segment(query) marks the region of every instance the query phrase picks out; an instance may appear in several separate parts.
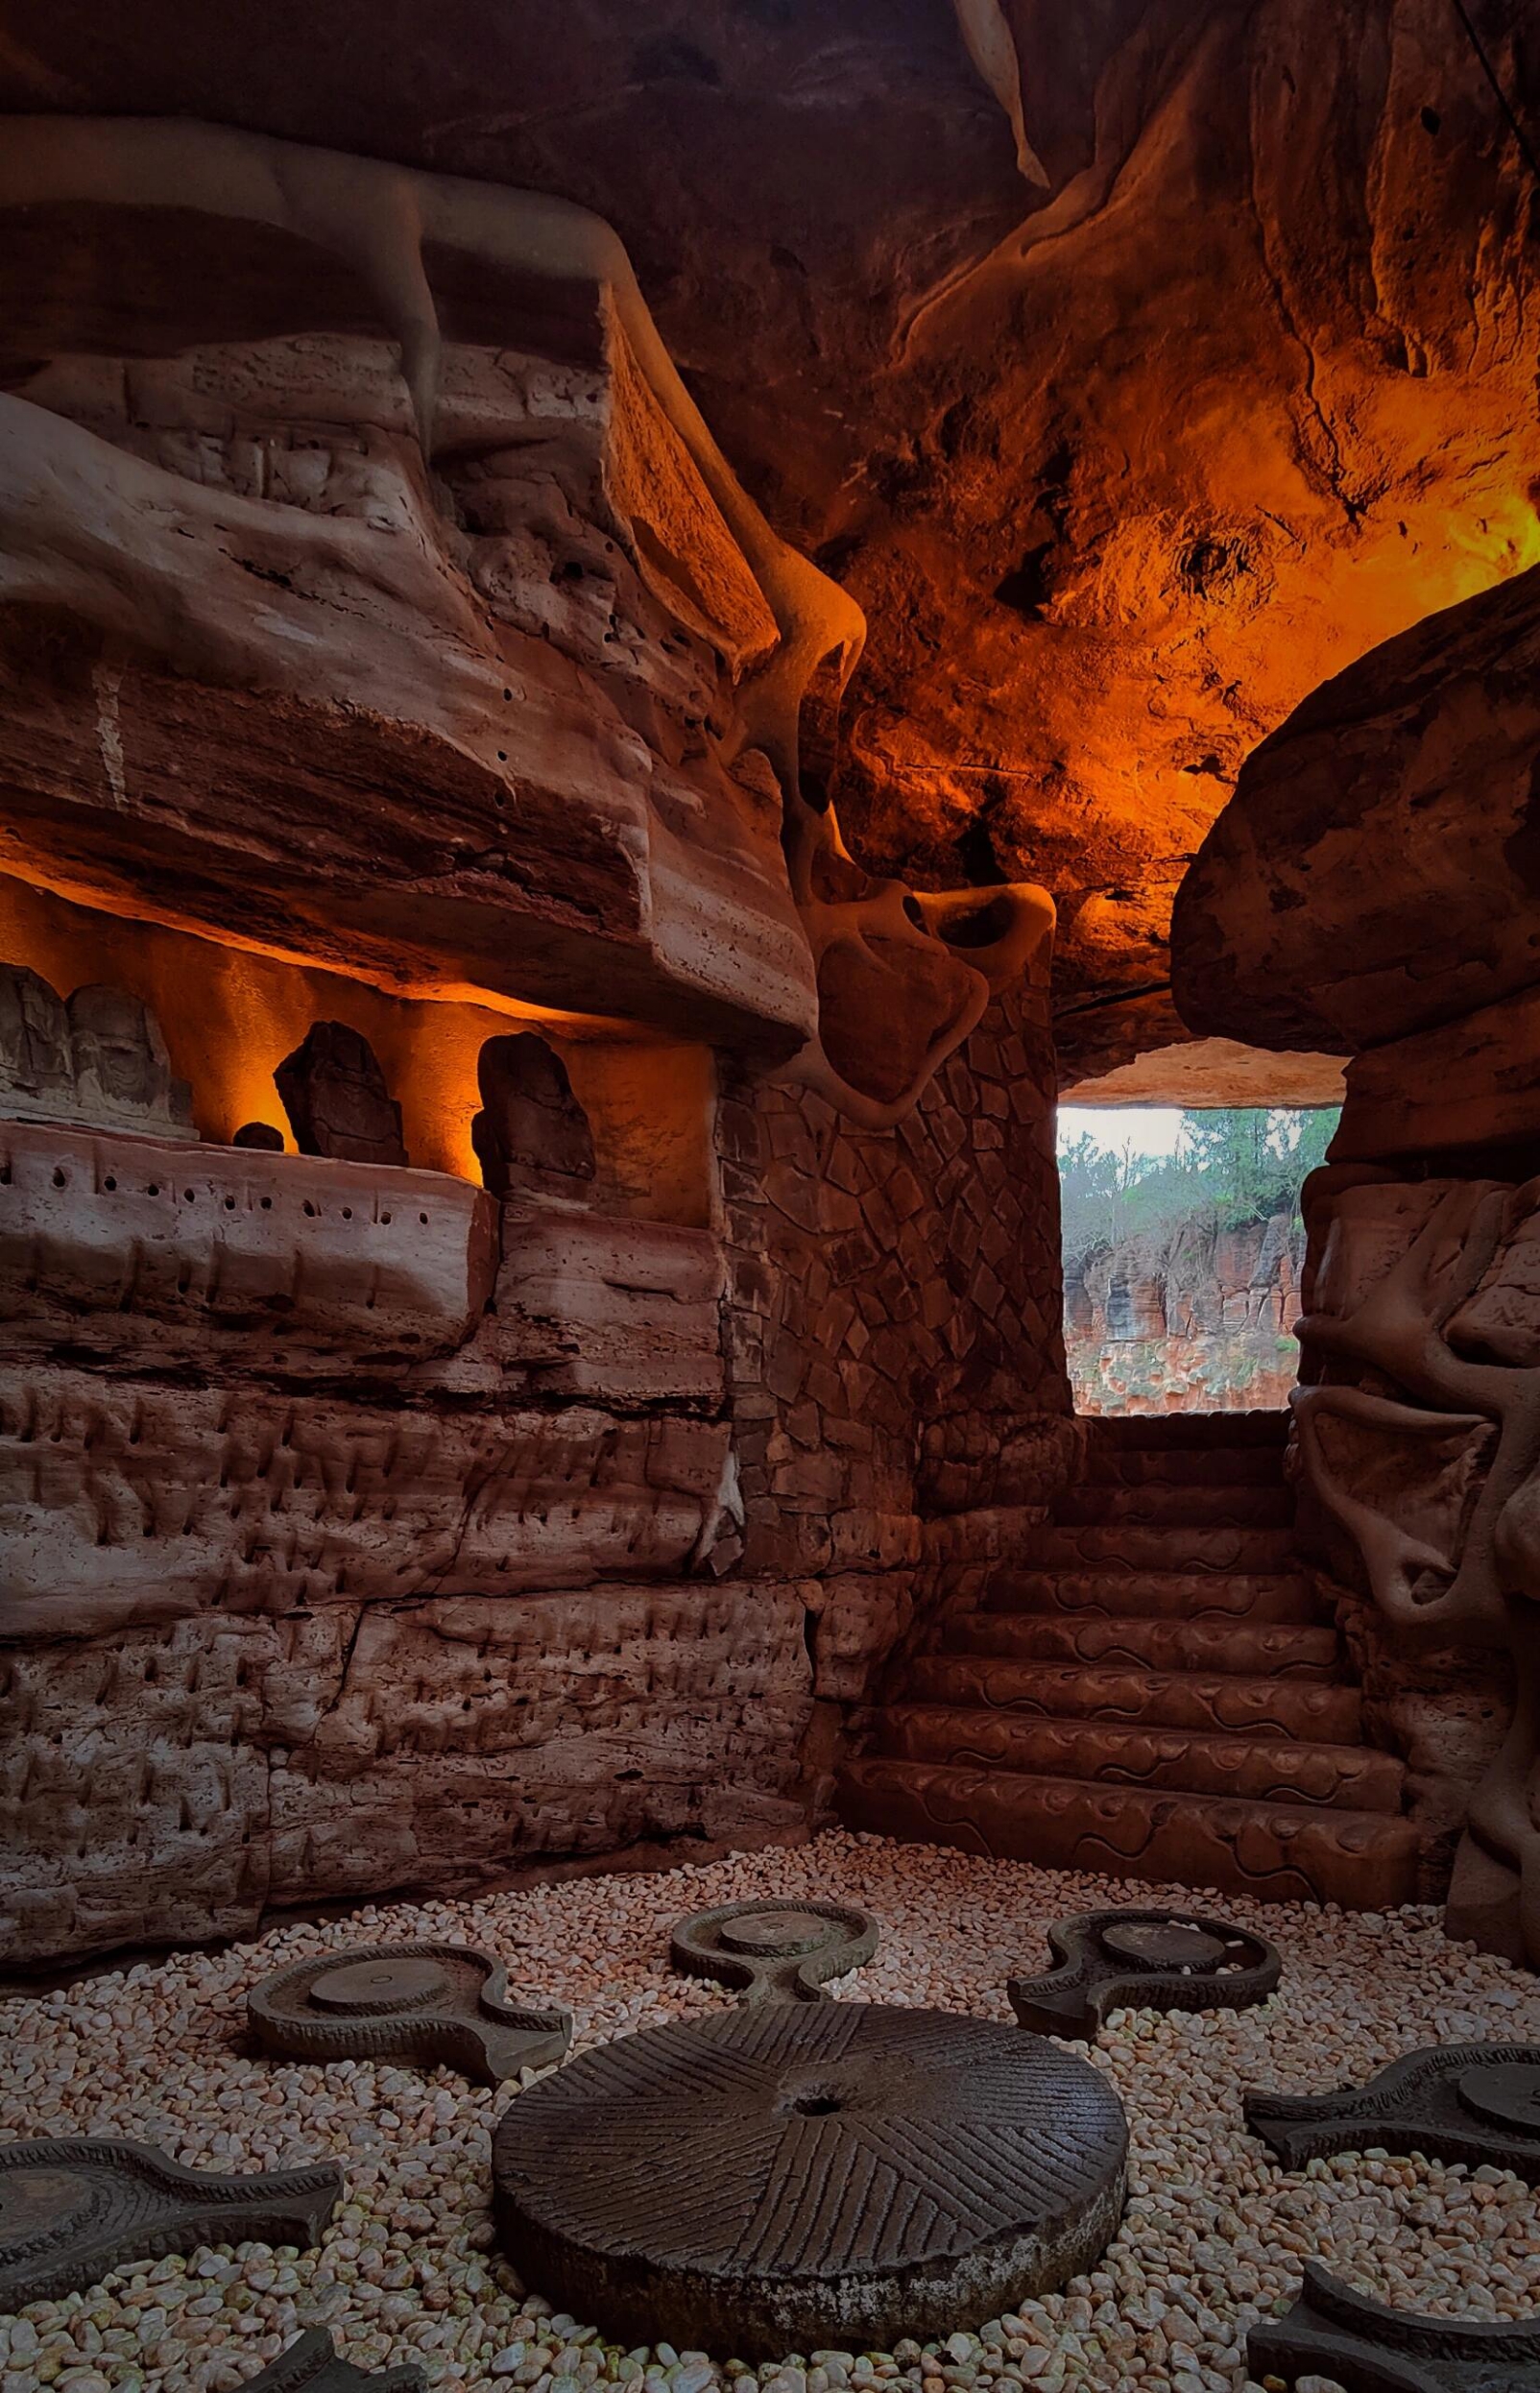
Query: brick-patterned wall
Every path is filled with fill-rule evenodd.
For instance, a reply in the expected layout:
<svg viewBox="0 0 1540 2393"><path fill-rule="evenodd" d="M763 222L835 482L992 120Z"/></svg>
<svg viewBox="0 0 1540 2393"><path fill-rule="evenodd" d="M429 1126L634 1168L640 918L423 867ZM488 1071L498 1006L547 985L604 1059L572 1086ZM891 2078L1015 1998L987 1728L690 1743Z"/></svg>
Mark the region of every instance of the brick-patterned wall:
<svg viewBox="0 0 1540 2393"><path fill-rule="evenodd" d="M1027 989L999 1002L897 1129L878 1132L849 1126L822 1098L792 1086L729 1086L720 1104L718 1135L727 1254L726 1349L729 1401L744 1511L743 1569L750 1578L802 1581L808 1607L817 1712L809 1737L806 1783L814 1806L827 1792L829 1766L883 1668L934 1606L960 1589L998 1545L1003 1515L1041 1511L1067 1475L1077 1444L1062 1339L1054 1060L1045 992Z"/></svg>

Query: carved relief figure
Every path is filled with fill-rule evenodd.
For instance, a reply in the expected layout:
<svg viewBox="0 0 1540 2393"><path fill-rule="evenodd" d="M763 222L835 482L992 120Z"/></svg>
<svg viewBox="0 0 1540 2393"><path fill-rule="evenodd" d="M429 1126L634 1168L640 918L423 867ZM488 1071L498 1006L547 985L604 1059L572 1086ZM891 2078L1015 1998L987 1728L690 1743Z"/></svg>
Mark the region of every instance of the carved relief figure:
<svg viewBox="0 0 1540 2393"><path fill-rule="evenodd" d="M1377 1607L1397 1644L1489 1658L1492 1679L1511 1689L1512 1720L1471 1795L1455 1862L1447 1913L1450 1930L1534 1966L1540 1963L1540 1181L1517 1187L1485 1179L1396 1183L1387 1172L1326 1171L1307 1187L1313 1259L1300 1328L1310 1384L1294 1396L1306 1482L1355 1545Z"/></svg>

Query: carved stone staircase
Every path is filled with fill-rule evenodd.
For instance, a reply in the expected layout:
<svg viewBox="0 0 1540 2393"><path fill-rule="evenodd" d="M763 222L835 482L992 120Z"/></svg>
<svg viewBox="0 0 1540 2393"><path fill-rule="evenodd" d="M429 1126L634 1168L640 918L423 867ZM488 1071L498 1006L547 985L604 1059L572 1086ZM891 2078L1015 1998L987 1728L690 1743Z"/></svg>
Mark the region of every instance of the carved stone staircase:
<svg viewBox="0 0 1540 2393"><path fill-rule="evenodd" d="M848 1825L1067 1870L1367 1909L1414 1899L1418 1839L1402 1813L1403 1765L1360 1743L1360 1692L1336 1631L1295 1564L1282 1463L1285 1416L1256 1414L1097 1420L1090 1424L1085 1480L1058 1502L1053 1525L1029 1532L1031 1554L994 1569L980 1608L944 1617L932 1651L907 1664L878 1718L869 1751L846 1766L839 1805Z"/></svg>

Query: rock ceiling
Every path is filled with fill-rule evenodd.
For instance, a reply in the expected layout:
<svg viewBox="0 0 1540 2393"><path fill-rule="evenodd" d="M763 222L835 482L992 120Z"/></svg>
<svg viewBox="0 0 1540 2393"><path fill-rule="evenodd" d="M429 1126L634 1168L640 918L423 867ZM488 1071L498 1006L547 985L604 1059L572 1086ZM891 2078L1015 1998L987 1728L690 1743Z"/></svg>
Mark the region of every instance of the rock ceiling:
<svg viewBox="0 0 1540 2393"><path fill-rule="evenodd" d="M817 726L814 745L861 860L932 888L997 879L1042 881L1060 902L1060 1033L1074 1071L1176 1036L1165 939L1174 888L1251 749L1312 689L1384 638L1540 560L1534 423L1539 277L1525 160L1451 0L1003 0L1022 86L1017 131L974 60L999 66L1000 24L991 1L695 0L432 1L202 8L158 0L108 18L80 0L19 0L0 43L0 108L190 115L570 197L609 217L626 240L662 332L723 447L778 528L848 587L868 615L871 638L839 723ZM1494 69L1519 102L1540 87L1540 30L1527 0L1471 0Z"/></svg>

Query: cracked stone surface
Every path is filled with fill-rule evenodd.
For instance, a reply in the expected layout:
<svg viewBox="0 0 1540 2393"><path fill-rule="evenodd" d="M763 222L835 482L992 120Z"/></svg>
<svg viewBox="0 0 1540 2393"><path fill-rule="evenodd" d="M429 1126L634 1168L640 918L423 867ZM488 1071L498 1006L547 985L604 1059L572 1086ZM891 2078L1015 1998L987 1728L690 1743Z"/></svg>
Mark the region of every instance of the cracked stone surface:
<svg viewBox="0 0 1540 2393"><path fill-rule="evenodd" d="M835 2003L771 2006L625 2037L526 2091L501 2122L493 2145L494 2218L503 2250L555 2297L586 2304L608 2333L634 2340L662 2335L749 2357L839 2345L857 2350L985 2317L1004 2300L1053 2287L1095 2260L1117 2229L1124 2200L1128 2124L1116 2092L1095 2070L1047 2043L942 2012Z"/></svg>
<svg viewBox="0 0 1540 2393"><path fill-rule="evenodd" d="M751 1901L696 1913L676 1924L669 1942L673 1966L690 1974L711 1977L736 1990L743 2004L820 1998L827 1981L862 1966L876 1953L880 1930L872 1915L852 1906L811 1901L789 1905L774 1902Z"/></svg>
<svg viewBox="0 0 1540 2393"><path fill-rule="evenodd" d="M253 2032L269 2052L296 2058L336 2059L386 2056L446 2064L490 2086L563 2060L571 2037L571 2016L562 2006L525 2008L508 2000L506 1971L493 1958L462 1946L423 1943L360 1948L357 1952L303 1961L266 1979L249 1996L248 2017Z"/></svg>
<svg viewBox="0 0 1540 2393"><path fill-rule="evenodd" d="M1337 2282L1315 2260L1306 2260L1304 2290L1284 2318L1254 2327L1248 2340L1248 2364L1254 2377L1271 2381L1328 2378L1351 2393L1533 2393L1540 2381L1540 2321L1489 2323L1447 2320L1393 2309Z"/></svg>
<svg viewBox="0 0 1540 2393"><path fill-rule="evenodd" d="M1046 1931L1058 1967L1044 1976L1009 1979L1006 1992L1022 2025L1046 2034L1094 2041L1109 2012L1121 2006L1159 2011L1238 2010L1265 1999L1279 1984L1283 1960L1274 1945L1225 1921L1170 1910L1129 1909L1090 1913L1058 1922Z"/></svg>
<svg viewBox="0 0 1540 2393"><path fill-rule="evenodd" d="M90 2285L129 2261L191 2251L201 2243L262 2240L314 2245L343 2194L343 2173L331 2164L263 2176L211 2176L183 2167L152 2146L116 2139L70 2138L13 2142L0 2147L0 2310L13 2310Z"/></svg>
<svg viewBox="0 0 1540 2393"><path fill-rule="evenodd" d="M1365 2086L1316 2095L1292 2096L1253 2090L1243 2097L1247 2125L1292 2169L1314 2159L1373 2146L1394 2152L1420 2152L1444 2161L1503 2168L1540 2186L1540 2043L1492 2043L1428 2046L1406 2054L1376 2073Z"/></svg>

